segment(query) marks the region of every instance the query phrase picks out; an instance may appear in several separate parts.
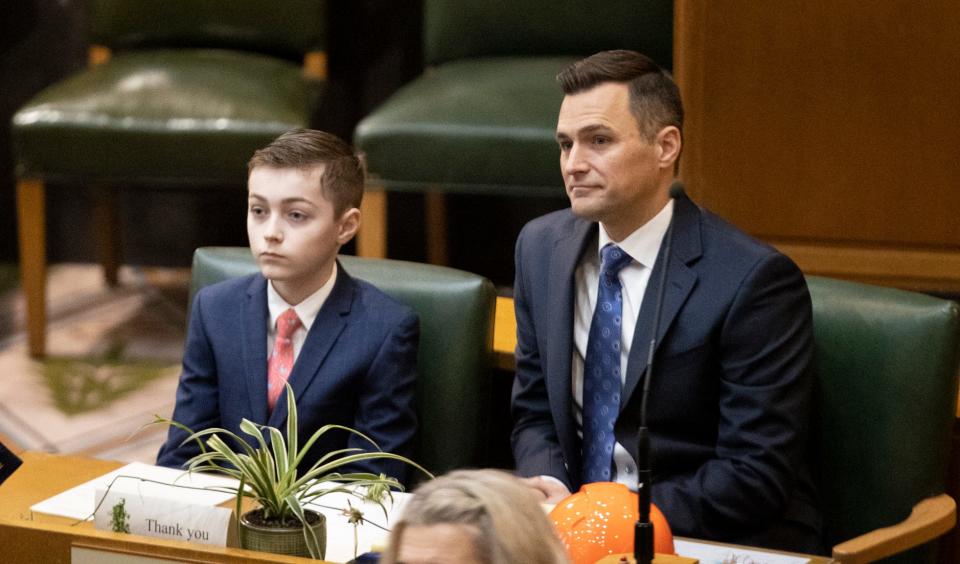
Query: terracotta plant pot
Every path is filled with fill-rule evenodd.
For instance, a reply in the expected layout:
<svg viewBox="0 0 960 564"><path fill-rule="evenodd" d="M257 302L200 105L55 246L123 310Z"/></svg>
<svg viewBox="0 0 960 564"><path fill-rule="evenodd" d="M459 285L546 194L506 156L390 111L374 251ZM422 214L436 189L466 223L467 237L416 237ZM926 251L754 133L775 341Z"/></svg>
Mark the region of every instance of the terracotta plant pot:
<svg viewBox="0 0 960 564"><path fill-rule="evenodd" d="M272 527L255 524L250 518L252 514L262 511L258 509L245 513L241 516L239 533L241 548L253 550L277 554L311 557L302 526L290 527ZM318 542L320 559L325 558L326 540L326 520L323 514L307 510L308 520L310 515L315 515L319 518L311 526Z"/></svg>

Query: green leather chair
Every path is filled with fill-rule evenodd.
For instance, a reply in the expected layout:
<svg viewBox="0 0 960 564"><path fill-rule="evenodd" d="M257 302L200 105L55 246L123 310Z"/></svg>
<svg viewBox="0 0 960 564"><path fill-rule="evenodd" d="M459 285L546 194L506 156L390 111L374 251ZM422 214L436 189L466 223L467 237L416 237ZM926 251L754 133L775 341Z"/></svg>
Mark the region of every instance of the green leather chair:
<svg viewBox="0 0 960 564"><path fill-rule="evenodd" d="M554 134L562 93L554 79L558 71L574 60L604 49L627 48L644 52L666 67L671 68L673 0L606 0L583 2L576 0L472 1L450 0L424 0L424 46L427 72L397 92L356 126L354 143L366 156L372 189L399 191L564 197ZM443 223L442 198L428 199L441 209L427 223L431 260L442 261L444 233L429 231L437 223ZM369 257L385 253L385 230L361 232L358 250ZM364 210L368 225L374 217L385 223L385 199L369 198L368 203L382 202L379 208ZM380 233L380 240L366 240L371 233Z"/></svg>
<svg viewBox="0 0 960 564"><path fill-rule="evenodd" d="M477 275L449 268L401 261L340 256L341 264L351 275L369 282L417 311L421 322L421 333L417 397L419 424L418 444L414 459L436 475L457 468L484 466L487 460L488 438L486 421L490 412L490 389L495 291L490 281ZM256 272L257 267L248 249L235 247L207 247L196 250L193 261L191 297L202 287L227 279Z"/></svg>
<svg viewBox="0 0 960 564"><path fill-rule="evenodd" d="M324 0L285 0L279 3L256 0L87 0L91 42L109 49L109 58L40 92L12 117L18 181L18 212L23 287L27 296L29 352L38 357L45 352L45 181L97 187L96 230L108 282L116 285L116 271L120 260L115 189L159 186L199 188L227 185L245 186L247 161L255 150L290 128L307 126L322 94L322 81L306 76L305 70L319 76L317 51L324 46L325 8Z"/></svg>
<svg viewBox="0 0 960 564"><path fill-rule="evenodd" d="M944 492L958 389L958 357L960 353L960 312L955 302L903 291L816 277L807 278L813 302L819 416L817 427L820 492L826 527L826 540L838 562L870 562L919 546L950 530L956 521L956 502ZM897 562L931 562L934 553L930 544L902 555Z"/></svg>

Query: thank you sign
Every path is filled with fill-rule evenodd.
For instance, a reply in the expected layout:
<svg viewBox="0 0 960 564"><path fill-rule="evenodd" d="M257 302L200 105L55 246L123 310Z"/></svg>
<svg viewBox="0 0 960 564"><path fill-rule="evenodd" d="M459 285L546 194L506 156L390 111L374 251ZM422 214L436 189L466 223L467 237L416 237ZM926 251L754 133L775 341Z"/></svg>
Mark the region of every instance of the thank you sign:
<svg viewBox="0 0 960 564"><path fill-rule="evenodd" d="M232 511L227 508L192 504L179 500L145 496L127 491L97 489L97 501L103 500L95 512L94 519L96 529L127 533L220 546L226 546L228 529Z"/></svg>

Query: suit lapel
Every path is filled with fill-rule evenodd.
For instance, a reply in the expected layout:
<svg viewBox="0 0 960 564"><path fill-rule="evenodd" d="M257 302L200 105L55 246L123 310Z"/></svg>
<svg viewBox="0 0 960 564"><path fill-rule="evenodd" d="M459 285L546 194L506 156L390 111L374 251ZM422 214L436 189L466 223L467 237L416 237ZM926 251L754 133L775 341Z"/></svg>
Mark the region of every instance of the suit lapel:
<svg viewBox="0 0 960 564"><path fill-rule="evenodd" d="M266 293L266 279L259 275L254 277L247 289L247 296L242 327L245 380L249 402L250 420L263 423L267 418L267 395L266 391L267 371L267 359L266 355L267 339L268 311Z"/></svg>
<svg viewBox="0 0 960 564"><path fill-rule="evenodd" d="M675 200L673 223L673 239L669 269L666 276L666 288L663 295L662 311L656 338L656 352L660 347L664 336L673 323L678 312L697 282L697 273L688 266L702 255L699 209L684 194ZM627 374L621 399L620 410L624 408L635 391L647 366L656 299L664 263L663 246L657 259L646 288L635 330L627 367Z"/></svg>
<svg viewBox="0 0 960 564"><path fill-rule="evenodd" d="M319 311L311 327L288 380L299 405L306 389L317 375L323 362L346 325L346 316L349 312L354 298L355 283L338 262L337 278L329 296ZM286 420L287 410L285 395L281 395L269 419L268 425L280 428Z"/></svg>
<svg viewBox="0 0 960 564"><path fill-rule="evenodd" d="M550 348L548 357L550 377L547 377L548 395L565 458L568 462L568 470L575 483L579 483L580 451L572 409L572 393L571 374L574 308L575 304L575 270L588 244L595 239L597 224L576 219L570 235L557 239L552 251L547 299L548 309L548 333L546 342Z"/></svg>

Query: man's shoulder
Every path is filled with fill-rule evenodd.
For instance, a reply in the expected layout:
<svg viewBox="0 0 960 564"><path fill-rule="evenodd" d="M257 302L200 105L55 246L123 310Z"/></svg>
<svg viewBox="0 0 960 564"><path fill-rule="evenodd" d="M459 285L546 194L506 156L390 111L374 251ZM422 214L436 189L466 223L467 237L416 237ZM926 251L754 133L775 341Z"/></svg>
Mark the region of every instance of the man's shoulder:
<svg viewBox="0 0 960 564"><path fill-rule="evenodd" d="M772 246L750 235L740 228L707 209L701 207L701 225L703 229L703 238L705 252L718 252L735 257L740 257L751 262L773 255L780 255L779 251Z"/></svg>
<svg viewBox="0 0 960 564"><path fill-rule="evenodd" d="M709 210L700 207L701 238L703 247L703 256L702 263L707 271L720 276L715 280L722 280L724 284L734 284L762 268L767 272L776 272L778 276L785 276L799 280L803 278L800 270L794 261L769 244L754 237Z"/></svg>
<svg viewBox="0 0 960 564"><path fill-rule="evenodd" d="M528 222L521 231L518 237L519 241L529 240L547 244L551 244L558 239L570 236L577 224L586 221L575 216L569 208L565 208L538 217Z"/></svg>

